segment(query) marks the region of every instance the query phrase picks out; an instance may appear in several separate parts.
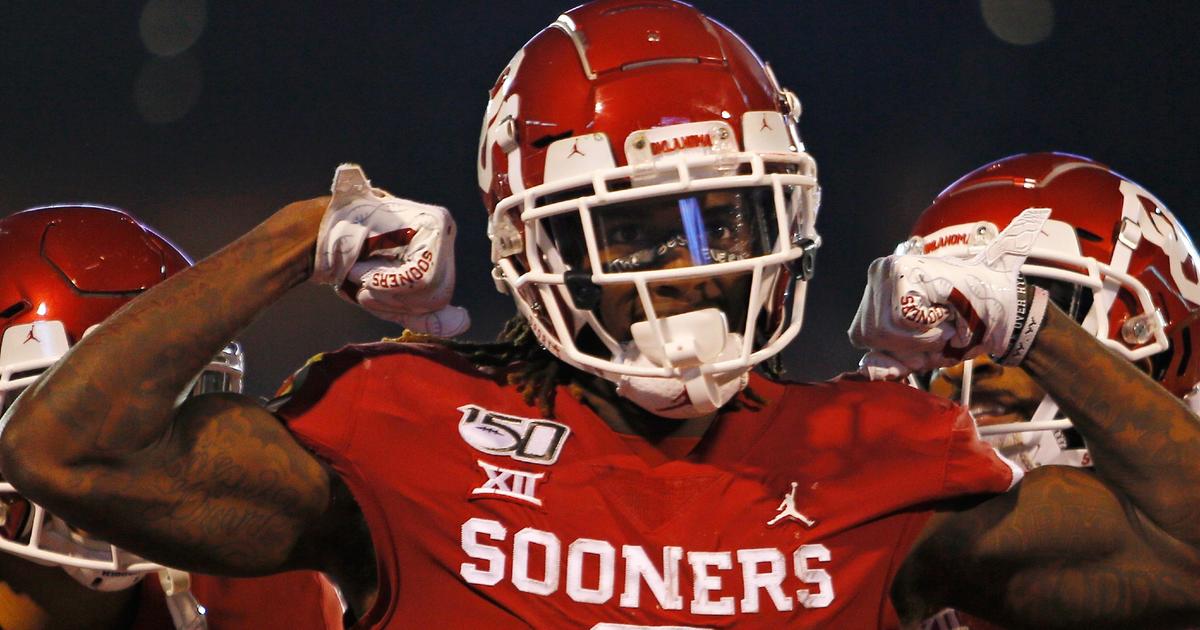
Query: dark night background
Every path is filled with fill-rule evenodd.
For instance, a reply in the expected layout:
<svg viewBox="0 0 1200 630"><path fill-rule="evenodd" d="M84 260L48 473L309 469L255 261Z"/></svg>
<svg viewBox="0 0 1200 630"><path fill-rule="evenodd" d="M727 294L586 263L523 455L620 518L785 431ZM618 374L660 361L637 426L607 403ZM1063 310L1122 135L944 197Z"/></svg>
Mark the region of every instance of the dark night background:
<svg viewBox="0 0 1200 630"><path fill-rule="evenodd" d="M197 259L211 253L290 200L323 194L339 161L359 161L376 184L402 196L447 205L460 225L458 302L472 309L474 339L491 338L514 308L488 281L488 251L473 162L486 91L517 48L570 4L556 1L378 2L227 2L196 0L93 3L57 1L0 3L0 212L53 202L92 201L123 207L161 230ZM815 0L803 2L697 2L700 7L744 36L803 101L802 135L819 164L824 195L818 226L824 238L804 330L785 356L794 376L818 379L855 366L858 355L845 338L869 260L891 251L919 211L949 182L988 161L1021 151L1061 149L1093 157L1136 179L1168 204L1194 235L1200 225L1200 193L1194 185L1200 161L1200 117L1195 106L1200 78L1200 5L1191 2ZM267 395L284 376L316 351L399 333L398 327L370 318L317 286L296 290L240 336L248 352L248 392Z"/></svg>

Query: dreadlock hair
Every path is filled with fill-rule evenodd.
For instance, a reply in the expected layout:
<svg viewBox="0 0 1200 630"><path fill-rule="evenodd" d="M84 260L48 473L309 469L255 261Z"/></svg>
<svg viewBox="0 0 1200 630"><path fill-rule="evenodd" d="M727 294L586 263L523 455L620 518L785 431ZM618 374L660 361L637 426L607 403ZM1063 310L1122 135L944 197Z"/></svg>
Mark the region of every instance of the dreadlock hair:
<svg viewBox="0 0 1200 630"><path fill-rule="evenodd" d="M479 342L442 337L406 330L396 341L412 343L433 343L450 349L478 366L495 370L521 394L526 405L537 408L544 417L553 418L556 395L559 386L566 386L572 397L582 401L582 391L578 381L583 372L560 360L542 346L524 316L517 314L507 321L494 342ZM723 409L733 410L764 405L768 402L748 387L726 405ZM782 359L777 355L759 364L756 369L772 380L781 380L783 373Z"/></svg>
<svg viewBox="0 0 1200 630"><path fill-rule="evenodd" d="M456 352L479 367L493 369L521 393L526 404L537 408L545 417L553 417L555 397L559 385L570 386L577 370L559 360L542 346L523 316L518 314L507 321L494 342L479 342L442 337L406 330L397 341L404 342L431 343L443 346Z"/></svg>

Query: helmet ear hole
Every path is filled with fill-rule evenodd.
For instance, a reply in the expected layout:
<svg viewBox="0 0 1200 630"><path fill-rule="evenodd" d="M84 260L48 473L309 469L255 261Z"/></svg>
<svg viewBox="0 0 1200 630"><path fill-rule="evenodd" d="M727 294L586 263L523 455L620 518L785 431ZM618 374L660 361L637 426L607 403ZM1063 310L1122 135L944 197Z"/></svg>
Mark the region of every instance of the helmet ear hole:
<svg viewBox="0 0 1200 630"><path fill-rule="evenodd" d="M12 304L0 311L0 319L8 319L17 316L32 306L27 300L21 300Z"/></svg>
<svg viewBox="0 0 1200 630"><path fill-rule="evenodd" d="M1191 337L1191 331L1190 327L1182 327L1181 334L1180 345L1182 349L1182 353L1178 367L1175 376L1177 378L1182 378L1188 371L1191 365L1191 354L1193 341Z"/></svg>
<svg viewBox="0 0 1200 630"><path fill-rule="evenodd" d="M544 135L532 141L530 144L534 147L539 149L543 149L558 140L571 137L575 134L573 129L569 129L560 133Z"/></svg>

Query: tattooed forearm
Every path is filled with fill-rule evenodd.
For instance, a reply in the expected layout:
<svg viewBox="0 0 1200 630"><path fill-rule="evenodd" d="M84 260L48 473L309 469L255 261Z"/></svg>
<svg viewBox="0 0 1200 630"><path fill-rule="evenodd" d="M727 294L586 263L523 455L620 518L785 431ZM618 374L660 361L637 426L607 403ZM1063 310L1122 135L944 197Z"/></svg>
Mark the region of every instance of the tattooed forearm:
<svg viewBox="0 0 1200 630"><path fill-rule="evenodd" d="M1086 438L1099 475L1130 500L1143 513L1172 536L1193 545L1200 544L1200 501L1196 501L1193 489L1200 486L1200 422L1185 404L1132 364L1109 351L1057 309L1049 310L1046 324L1023 365L1051 395Z"/></svg>
<svg viewBox="0 0 1200 630"><path fill-rule="evenodd" d="M316 230L323 208L320 202L290 206L214 256L150 289L106 321L71 350L68 360L61 361L23 397L23 409L14 409L6 431L31 422L34 416L51 425L44 432L71 439L46 441L51 448L79 447L80 452L138 450L158 439L167 426L178 396L207 362L255 316L307 275ZM140 419L136 424L125 419L135 416Z"/></svg>
<svg viewBox="0 0 1200 630"><path fill-rule="evenodd" d="M299 446L274 417L248 399L205 396L178 407L180 396L206 363L258 313L308 276L318 224L327 200L314 200L289 206L217 254L159 284L125 306L80 343L9 410L0 440L0 469L25 494L73 522L134 550L178 554L178 549L192 549L222 569L237 572L264 570L283 561L306 521L322 511L328 494L328 477L312 457ZM139 518L127 517L131 505Z"/></svg>
<svg viewBox="0 0 1200 630"><path fill-rule="evenodd" d="M967 511L939 515L902 570L897 583L898 611L914 621L949 605L997 623L1004 628L1086 628L1180 627L1183 620L1195 621L1200 609L1196 594L1200 585L1189 550L1168 538L1145 530L1135 509L1088 470L1049 466L1034 470L1014 491L995 497Z"/></svg>

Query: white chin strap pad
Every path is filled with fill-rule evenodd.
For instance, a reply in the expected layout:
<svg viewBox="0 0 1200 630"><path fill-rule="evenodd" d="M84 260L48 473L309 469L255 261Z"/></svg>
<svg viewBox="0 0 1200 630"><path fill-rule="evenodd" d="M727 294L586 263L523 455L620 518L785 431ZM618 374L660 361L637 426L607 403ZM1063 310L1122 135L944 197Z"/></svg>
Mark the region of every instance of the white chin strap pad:
<svg viewBox="0 0 1200 630"><path fill-rule="evenodd" d="M631 325L633 340L640 353L656 365L663 366L669 361L671 365L678 367L691 367L716 360L721 354L727 343L729 335L727 322L724 313L718 309L710 308L658 319L663 335L661 341L654 327L648 320Z"/></svg>
<svg viewBox="0 0 1200 630"><path fill-rule="evenodd" d="M672 366L682 371L679 377L656 377L622 376L618 384L618 393L654 414L671 418L693 418L712 413L738 393L748 382L746 371L717 374L704 374L700 369L703 365L734 358L740 353L741 335L730 333L724 313L717 309L709 308L658 319L657 328L648 321L632 324L633 350L625 362L633 365Z"/></svg>

